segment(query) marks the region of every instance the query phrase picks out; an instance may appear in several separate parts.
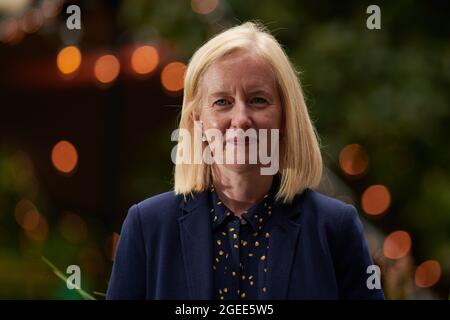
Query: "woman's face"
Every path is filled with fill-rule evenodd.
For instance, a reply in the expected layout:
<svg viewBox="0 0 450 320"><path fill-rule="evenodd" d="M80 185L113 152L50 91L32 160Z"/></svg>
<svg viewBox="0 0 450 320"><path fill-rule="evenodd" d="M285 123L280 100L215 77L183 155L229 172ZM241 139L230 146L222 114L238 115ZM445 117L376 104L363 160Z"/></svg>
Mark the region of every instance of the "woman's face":
<svg viewBox="0 0 450 320"><path fill-rule="evenodd" d="M217 129L224 135L223 148L224 160L226 156L225 147L229 147L238 150L238 146L242 147L242 143L238 143L237 139L231 137L235 129L240 129L244 130L253 129L260 133L259 129L267 129L268 155L271 149L270 129L281 129L282 117L282 109L275 76L270 66L265 60L250 53L238 50L223 57L211 65L204 73L200 82L201 106L200 112L192 114L194 119L202 121L203 130L208 138L208 129ZM236 155L233 164L226 165L236 169L243 169L248 168L248 157L249 145L257 142L249 138L245 143L246 164L236 164ZM258 133L258 143L262 136ZM225 136L228 129L230 136Z"/></svg>

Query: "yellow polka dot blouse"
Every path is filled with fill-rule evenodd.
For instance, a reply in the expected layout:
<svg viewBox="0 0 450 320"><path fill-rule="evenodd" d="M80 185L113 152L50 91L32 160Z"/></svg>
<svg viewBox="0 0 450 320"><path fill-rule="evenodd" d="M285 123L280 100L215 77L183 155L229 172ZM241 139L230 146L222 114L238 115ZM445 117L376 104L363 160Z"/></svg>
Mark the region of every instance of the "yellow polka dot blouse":
<svg viewBox="0 0 450 320"><path fill-rule="evenodd" d="M268 271L267 266L269 242L270 238L270 219L272 214L273 196L273 189L268 193L261 202L257 203L242 215L242 219L235 216L222 202L215 191L213 186L210 186L210 209L214 246L212 266L213 271L216 297L220 300L235 299L263 299L268 292L266 280Z"/></svg>

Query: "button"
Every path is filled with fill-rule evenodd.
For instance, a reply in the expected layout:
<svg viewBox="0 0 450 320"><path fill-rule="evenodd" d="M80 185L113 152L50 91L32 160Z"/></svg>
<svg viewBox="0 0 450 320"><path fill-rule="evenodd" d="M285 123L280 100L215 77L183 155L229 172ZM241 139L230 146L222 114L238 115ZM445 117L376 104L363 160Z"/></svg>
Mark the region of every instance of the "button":
<svg viewBox="0 0 450 320"><path fill-rule="evenodd" d="M247 221L243 218L240 220L242 225L246 225L247 223Z"/></svg>

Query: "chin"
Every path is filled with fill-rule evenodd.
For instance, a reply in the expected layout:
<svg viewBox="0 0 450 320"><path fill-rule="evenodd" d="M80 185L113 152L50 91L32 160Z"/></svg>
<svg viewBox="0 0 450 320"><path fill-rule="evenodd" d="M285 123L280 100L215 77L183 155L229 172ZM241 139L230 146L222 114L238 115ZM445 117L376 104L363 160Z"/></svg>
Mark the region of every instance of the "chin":
<svg viewBox="0 0 450 320"><path fill-rule="evenodd" d="M226 168L235 172L242 173L259 169L262 166L259 164L224 164L220 166L222 166Z"/></svg>

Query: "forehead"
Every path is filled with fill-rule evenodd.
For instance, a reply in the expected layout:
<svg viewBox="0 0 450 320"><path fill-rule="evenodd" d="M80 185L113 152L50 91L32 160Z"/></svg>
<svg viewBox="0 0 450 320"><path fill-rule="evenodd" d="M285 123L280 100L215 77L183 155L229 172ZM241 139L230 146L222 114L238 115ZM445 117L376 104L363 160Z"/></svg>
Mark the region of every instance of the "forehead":
<svg viewBox="0 0 450 320"><path fill-rule="evenodd" d="M203 74L200 86L204 93L211 93L218 90L222 91L227 90L234 91L237 87L241 87L245 90L259 89L272 90L276 90L276 79L270 64L264 59L250 52L237 51L226 55L213 63Z"/></svg>

